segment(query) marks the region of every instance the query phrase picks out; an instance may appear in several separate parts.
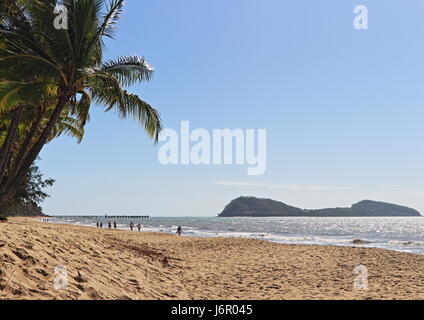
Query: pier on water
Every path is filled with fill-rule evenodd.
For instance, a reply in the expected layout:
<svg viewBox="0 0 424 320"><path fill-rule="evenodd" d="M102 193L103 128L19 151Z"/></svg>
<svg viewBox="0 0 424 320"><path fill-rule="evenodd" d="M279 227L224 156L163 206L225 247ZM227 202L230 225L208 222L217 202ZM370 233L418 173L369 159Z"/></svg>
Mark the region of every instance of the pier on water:
<svg viewBox="0 0 424 320"><path fill-rule="evenodd" d="M112 216L106 215L105 218L116 219L148 219L151 217L147 216Z"/></svg>

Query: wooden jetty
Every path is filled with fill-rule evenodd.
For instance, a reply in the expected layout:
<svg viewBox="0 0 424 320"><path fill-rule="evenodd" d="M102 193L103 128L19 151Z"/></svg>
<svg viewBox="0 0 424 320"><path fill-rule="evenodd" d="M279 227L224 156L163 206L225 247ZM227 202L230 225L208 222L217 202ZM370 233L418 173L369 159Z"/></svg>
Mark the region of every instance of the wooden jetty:
<svg viewBox="0 0 424 320"><path fill-rule="evenodd" d="M105 218L116 219L148 219L151 217L147 216L112 216L106 215Z"/></svg>

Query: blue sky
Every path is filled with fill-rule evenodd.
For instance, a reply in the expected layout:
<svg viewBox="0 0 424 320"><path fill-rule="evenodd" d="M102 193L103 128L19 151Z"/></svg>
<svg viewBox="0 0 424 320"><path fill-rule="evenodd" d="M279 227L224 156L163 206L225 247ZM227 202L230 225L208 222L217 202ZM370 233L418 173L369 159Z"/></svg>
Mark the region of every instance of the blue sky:
<svg viewBox="0 0 424 320"><path fill-rule="evenodd" d="M209 0L151 1L127 0L125 12L115 41L108 43L107 57L129 54L144 55L156 69L152 82L130 88L160 110L165 126L178 130L182 120L189 120L192 128L219 129L268 129L267 173L262 176L248 177L244 166L163 166L157 161L158 146L154 146L137 124L130 120L123 121L97 107L92 109L92 120L87 126L85 140L79 146L70 138L61 138L48 145L42 152L40 166L45 175L57 179L55 186L49 190L52 196L43 206L47 214L66 214L143 213L155 216L215 216L232 199L241 195L268 197L304 208L346 206L363 199L387 201L414 207L424 213L424 105L424 3L418 1L368 0L299 0L293 1L271 0ZM354 6L364 4L369 9L369 29L360 31L353 28Z"/></svg>

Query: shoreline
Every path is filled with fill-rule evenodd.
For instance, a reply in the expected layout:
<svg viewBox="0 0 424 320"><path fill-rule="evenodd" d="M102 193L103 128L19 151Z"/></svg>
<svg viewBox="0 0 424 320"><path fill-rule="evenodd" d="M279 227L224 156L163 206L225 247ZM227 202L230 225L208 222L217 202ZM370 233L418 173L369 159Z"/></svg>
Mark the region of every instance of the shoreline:
<svg viewBox="0 0 424 320"><path fill-rule="evenodd" d="M236 238L245 239L255 239L279 244L302 245L334 246L343 247L354 247L373 248L411 254L415 254L424 255L424 251L418 249L424 247L424 242L416 240L398 239L385 239L386 243L380 239L371 239L360 235L356 236L332 236L307 234L291 235L281 234L270 232L225 230L217 231L198 229L194 228L195 232L193 231L193 227L182 225L183 227L183 236L191 237L210 238L223 238L232 239ZM52 224L69 225L96 228L94 222L90 223L79 222L74 220L76 222L70 222L59 217L51 216ZM168 234L175 234L175 230L165 230L169 227L163 226L142 226L141 232L148 232ZM117 230L129 231L129 225L120 223ZM103 221L103 229L108 230L106 221ZM103 216L93 217L102 220L107 219ZM184 232L187 228L192 231ZM72 218L80 218L78 215ZM159 218L167 218L165 217L156 217Z"/></svg>
<svg viewBox="0 0 424 320"><path fill-rule="evenodd" d="M249 300L314 299L424 299L424 256L416 254L362 247L284 244L253 239L182 237L165 233L137 232L93 228L64 224L42 223L33 217L23 218L13 218L8 222L0 224L0 299L202 299L232 300L243 299ZM369 290L358 290L354 288L355 268L361 265L367 267ZM66 266L68 275L68 287L65 291L54 289L55 269L59 265Z"/></svg>

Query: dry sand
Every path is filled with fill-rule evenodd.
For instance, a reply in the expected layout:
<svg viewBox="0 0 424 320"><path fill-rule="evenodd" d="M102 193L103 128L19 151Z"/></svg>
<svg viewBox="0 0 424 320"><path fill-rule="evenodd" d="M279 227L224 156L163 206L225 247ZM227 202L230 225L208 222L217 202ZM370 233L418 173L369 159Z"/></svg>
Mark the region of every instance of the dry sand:
<svg viewBox="0 0 424 320"><path fill-rule="evenodd" d="M15 218L6 223L0 223L0 299L228 299L424 299L424 256L369 248L287 245L247 239L195 238L153 233L134 232L42 223L27 218ZM353 271L357 265L367 266L369 274L369 291L354 290L353 281L357 275ZM58 265L66 265L68 273L68 289L56 290L53 284L57 275L54 271Z"/></svg>

